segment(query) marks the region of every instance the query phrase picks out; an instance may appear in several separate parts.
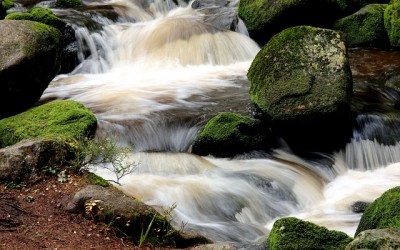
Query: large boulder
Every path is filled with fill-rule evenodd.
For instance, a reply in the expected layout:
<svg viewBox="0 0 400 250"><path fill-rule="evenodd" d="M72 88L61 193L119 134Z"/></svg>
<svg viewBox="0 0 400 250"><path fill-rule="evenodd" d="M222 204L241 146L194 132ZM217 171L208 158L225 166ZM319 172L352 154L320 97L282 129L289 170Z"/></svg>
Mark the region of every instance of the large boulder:
<svg viewBox="0 0 400 250"><path fill-rule="evenodd" d="M226 112L218 115L209 120L195 141L192 148L192 152L199 155L213 155L219 157L230 157L235 155L253 150L266 148L267 134L266 128L260 121L234 113Z"/></svg>
<svg viewBox="0 0 400 250"><path fill-rule="evenodd" d="M34 140L26 140L11 146L0 149L0 180L18 182L32 179L41 174L41 170L46 166L58 166L65 162L68 158L72 149L69 145L61 140L51 139L42 139L40 140L36 139Z"/></svg>
<svg viewBox="0 0 400 250"><path fill-rule="evenodd" d="M43 138L48 138L79 139L93 136L97 125L97 121L96 118L90 110L86 108L80 103L68 100L58 100L35 107L17 115L0 120L0 147L12 145L24 139Z"/></svg>
<svg viewBox="0 0 400 250"><path fill-rule="evenodd" d="M260 44L264 44L275 34L287 28L300 25L307 25L323 27L328 25L338 18L343 16L340 5L335 0L323 0L319 1L311 0L277 0L273 1L269 0L240 0L238 9L239 15L245 23L248 29L250 36Z"/></svg>
<svg viewBox="0 0 400 250"><path fill-rule="evenodd" d="M174 229L169 223L171 219L168 213L161 214L151 207L143 203L136 199L127 196L118 190L94 185L90 185L76 193L72 199L65 205L65 209L72 213L83 213L90 217L108 224L117 228L126 234L132 237L135 241L139 241L145 231L150 230L146 239L154 245L174 245L180 248L201 244L209 243L210 241L203 237L198 235L190 235Z"/></svg>
<svg viewBox="0 0 400 250"><path fill-rule="evenodd" d="M347 250L370 249L389 250L400 249L400 229L377 229L375 230L366 230L357 235L351 243L347 245L345 249Z"/></svg>
<svg viewBox="0 0 400 250"><path fill-rule="evenodd" d="M293 147L299 146L304 149L319 150L329 147L339 146L347 136L350 114L350 104L352 93L352 78L343 34L336 31L306 26L298 26L284 30L272 38L257 55L250 68L247 75L250 82L250 93L252 101L266 119L271 120L273 131L291 143Z"/></svg>
<svg viewBox="0 0 400 250"><path fill-rule="evenodd" d="M287 217L277 220L274 224L269 236L269 250L283 250L306 249L335 250L344 248L352 239L345 233L333 230L329 230L325 227L319 226L313 223L305 221L292 217Z"/></svg>
<svg viewBox="0 0 400 250"><path fill-rule="evenodd" d="M52 27L41 23L29 21L3 20L0 23L1 36L0 41L0 118L8 116L22 111L32 106L40 97L50 82L58 72L60 68L61 38L61 33L56 29Z"/></svg>
<svg viewBox="0 0 400 250"><path fill-rule="evenodd" d="M367 208L363 214L360 221L355 234L356 236L363 231L370 229L396 228L400 229L400 187L396 187L387 191L378 198L371 204Z"/></svg>
<svg viewBox="0 0 400 250"><path fill-rule="evenodd" d="M395 47L399 47L400 45L400 0L392 0L388 6L386 8L384 14L384 23L386 31L388 35L391 46Z"/></svg>
<svg viewBox="0 0 400 250"><path fill-rule="evenodd" d="M389 42L386 31L384 25L384 19L383 19L385 8L388 6L385 4L371 4L364 7L355 13L349 16L343 18L335 22L333 26L334 29L339 30L346 33L346 37L347 45L350 47L368 46L373 47L384 47L388 46Z"/></svg>

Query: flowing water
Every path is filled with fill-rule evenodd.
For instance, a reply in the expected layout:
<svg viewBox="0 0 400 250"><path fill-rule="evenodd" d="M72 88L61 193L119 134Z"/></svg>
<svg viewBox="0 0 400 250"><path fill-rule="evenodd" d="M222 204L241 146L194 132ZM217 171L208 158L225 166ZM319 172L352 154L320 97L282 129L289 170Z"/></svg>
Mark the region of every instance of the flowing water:
<svg viewBox="0 0 400 250"><path fill-rule="evenodd" d="M376 85L376 76L381 74L363 67L370 53L359 51L352 52L353 58L355 86L355 108L359 111L352 140L341 151L327 154L317 154L311 159L304 159L291 153L287 147L268 152L253 152L230 159L197 156L190 153L190 145L203 125L210 117L223 111L232 111L244 114L251 114L251 106L248 93L249 88L246 73L260 47L248 37L243 23L239 20L234 28L226 29L215 23L215 13L203 8L194 9L182 2L179 6L173 1L151 1L116 1L86 3L94 9L111 5L118 18L111 20L100 14L90 16L95 24L103 28L91 30L81 22L74 20L87 16L72 10L55 10L56 14L73 23L80 50L79 57L80 63L71 74L57 76L42 96L42 100L63 99L73 99L83 103L94 112L98 119L97 137L113 137L122 145L133 145L130 157L137 165L135 171L119 180L123 191L157 208L166 208L177 205L173 212L173 223L178 228L202 234L215 241L232 242L247 249L266 237L274 221L281 216L295 216L353 235L360 217L351 211L351 205L357 201L371 202L386 190L400 183L400 130L399 121L384 113L389 110L396 111L397 93ZM97 166L93 171L109 179L116 178L107 169ZM224 12L235 10L235 2L220 9ZM372 101L365 97L371 95L369 91L375 93ZM397 70L392 68L383 72ZM390 61L388 65L396 65Z"/></svg>

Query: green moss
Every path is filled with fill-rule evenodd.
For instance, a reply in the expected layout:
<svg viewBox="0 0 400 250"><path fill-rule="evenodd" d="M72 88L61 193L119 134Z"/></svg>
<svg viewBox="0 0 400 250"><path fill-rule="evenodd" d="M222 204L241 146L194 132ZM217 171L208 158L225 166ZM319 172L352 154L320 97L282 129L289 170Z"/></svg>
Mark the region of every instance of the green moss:
<svg viewBox="0 0 400 250"><path fill-rule="evenodd" d="M269 236L269 250L294 250L307 249L332 250L343 249L352 240L349 236L342 232L331 230L306 221L291 217L278 219L274 224L271 232Z"/></svg>
<svg viewBox="0 0 400 250"><path fill-rule="evenodd" d="M283 31L274 36L262 49L253 61L247 75L250 82L250 92L253 103L266 115L273 120L286 120L298 116L336 112L344 106L349 105L351 89L351 77L343 38L338 32L307 26L297 26Z"/></svg>
<svg viewBox="0 0 400 250"><path fill-rule="evenodd" d="M27 20L39 22L53 27L61 31L63 31L65 26L65 23L53 13L50 9L46 8L39 7L35 7L30 10L30 12L25 13L17 12L11 13L6 16L5 19L10 20Z"/></svg>
<svg viewBox="0 0 400 250"><path fill-rule="evenodd" d="M400 228L400 212L399 208L400 206L400 187L396 187L387 191L378 198L371 204L367 208L363 214L355 234L356 235L365 230L370 229L393 228Z"/></svg>
<svg viewBox="0 0 400 250"><path fill-rule="evenodd" d="M56 7L61 8L72 8L77 7L82 5L82 0L57 0L56 3Z"/></svg>
<svg viewBox="0 0 400 250"><path fill-rule="evenodd" d="M262 125L259 121L234 113L226 112L218 115L209 120L209 121L199 135L193 146L193 152L197 154L204 155L210 154L221 157L233 156L238 153L242 153L258 147L262 147L265 137Z"/></svg>
<svg viewBox="0 0 400 250"><path fill-rule="evenodd" d="M268 17L266 9L267 9L267 5L268 1L262 0L241 0L240 2L239 0L238 12L239 16L243 19L247 26L248 30L258 30L262 29L265 24L269 22Z"/></svg>
<svg viewBox="0 0 400 250"><path fill-rule="evenodd" d="M93 135L97 124L96 119L92 112L81 104L74 101L55 101L33 108L27 111L11 117L0 120L0 146L3 147L12 145L24 139L41 138L80 138Z"/></svg>
<svg viewBox="0 0 400 250"><path fill-rule="evenodd" d="M6 9L8 9L14 6L14 2L11 0L3 0L2 3L3 7Z"/></svg>
<svg viewBox="0 0 400 250"><path fill-rule="evenodd" d="M387 5L383 4L370 4L361 9L357 12L352 15L348 16L337 21L333 26L333 28L342 31L346 33L347 44L352 47L365 45L372 46L380 46L388 43L383 18L384 12Z"/></svg>
<svg viewBox="0 0 400 250"><path fill-rule="evenodd" d="M104 179L101 177L95 174L91 173L87 173L85 176L86 180L91 184L100 186L105 187L106 187L110 186L109 182Z"/></svg>
<svg viewBox="0 0 400 250"><path fill-rule="evenodd" d="M386 8L384 14L384 22L385 28L389 38L390 44L395 47L396 47L400 46L400 1L393 1L393 3L389 4Z"/></svg>

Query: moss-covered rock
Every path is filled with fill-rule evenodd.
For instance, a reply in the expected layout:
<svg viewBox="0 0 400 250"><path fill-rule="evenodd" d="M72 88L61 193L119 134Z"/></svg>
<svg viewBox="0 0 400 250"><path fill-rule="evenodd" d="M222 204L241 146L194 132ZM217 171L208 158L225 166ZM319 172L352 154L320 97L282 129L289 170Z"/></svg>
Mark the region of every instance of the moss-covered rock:
<svg viewBox="0 0 400 250"><path fill-rule="evenodd" d="M375 230L366 230L357 235L351 243L347 245L345 249L348 250L369 249L372 250L389 250L400 249L400 229L377 229Z"/></svg>
<svg viewBox="0 0 400 250"><path fill-rule="evenodd" d="M183 248L199 244L209 243L210 241L203 237L198 235L193 235L185 234L175 229L170 225L169 220L170 213L172 208L168 209L162 214L158 213L155 209L131 197L125 195L116 189L100 187L101 186L88 186L77 193L68 203L65 208L67 211L75 213L84 213L92 218L106 223L111 226L116 227L126 234L132 237L135 242L139 242L142 234L149 230L149 232L145 240L155 246L175 246L179 248Z"/></svg>
<svg viewBox="0 0 400 250"><path fill-rule="evenodd" d="M327 141L332 145L340 138L339 134L347 132L347 124L350 113L350 104L352 93L352 80L343 33L335 31L307 26L298 26L284 30L272 38L257 55L252 63L247 75L250 82L250 90L251 100L267 119L271 120L276 133L290 141L301 144L302 147L314 144L316 151ZM328 139L325 134L331 129L335 130L334 136Z"/></svg>
<svg viewBox="0 0 400 250"><path fill-rule="evenodd" d="M46 24L55 28L56 28L62 32L65 28L65 22L63 21L54 14L51 10L51 9L39 7L34 7L36 8L32 8L29 12L14 12L9 14L4 18L7 20L27 20L34 21Z"/></svg>
<svg viewBox="0 0 400 250"><path fill-rule="evenodd" d="M72 101L54 101L43 105L35 107L17 115L0 120L0 147L8 146L16 143L24 139L39 138L62 138L64 139L73 138L77 139L85 137L89 137L93 135L95 131L97 123L96 118L91 111L78 102Z"/></svg>
<svg viewBox="0 0 400 250"><path fill-rule="evenodd" d="M287 250L308 249L331 250L343 249L352 240L349 236L342 232L327 229L327 228L319 226L315 224L292 217L288 217L277 220L274 224L269 236L269 250Z"/></svg>
<svg viewBox="0 0 400 250"><path fill-rule="evenodd" d="M239 153L243 153L252 150L265 148L267 137L266 129L260 121L234 113L226 112L213 117L205 126L195 141L192 148L193 153L201 155L208 155L210 154L219 157L228 157L233 156Z"/></svg>
<svg viewBox="0 0 400 250"><path fill-rule="evenodd" d="M400 1L398 0L392 0L390 4L386 7L384 14L384 23L386 31L388 35L391 46L395 47L399 47L400 45Z"/></svg>
<svg viewBox="0 0 400 250"><path fill-rule="evenodd" d="M1 3L1 4L6 10L14 6L14 4L13 0L2 0Z"/></svg>
<svg viewBox="0 0 400 250"><path fill-rule="evenodd" d="M370 205L367 208L363 214L355 234L357 236L361 232L370 229L395 228L400 229L400 187L396 187L387 191L378 198Z"/></svg>
<svg viewBox="0 0 400 250"><path fill-rule="evenodd" d="M371 4L364 7L357 12L349 16L343 18L335 22L333 26L334 29L342 31L346 34L346 42L349 47L365 46L382 47L387 46L389 43L384 24L383 18L385 9L388 6L385 4Z"/></svg>
<svg viewBox="0 0 400 250"><path fill-rule="evenodd" d="M260 44L264 44L268 41L270 37L286 28L301 25L311 25L313 26L324 27L330 24L335 20L343 16L340 5L336 1L328 0L315 1L313 0L277 0L273 1L269 0L239 0L238 14L245 22L251 37Z"/></svg>
<svg viewBox="0 0 400 250"><path fill-rule="evenodd" d="M0 27L1 32L0 47L0 118L12 115L27 109L33 105L40 97L50 82L58 72L60 68L61 40L61 33L56 29L50 26L37 22L22 20L0 20Z"/></svg>
<svg viewBox="0 0 400 250"><path fill-rule="evenodd" d="M17 182L20 181L24 181L36 178L39 175L43 174L43 170L46 166L56 168L66 162L70 155L72 149L69 144L57 139L36 139L34 140L26 140L8 147L0 149L0 180Z"/></svg>
<svg viewBox="0 0 400 250"><path fill-rule="evenodd" d="M109 182L103 178L93 173L90 173L90 172L85 175L85 179L91 184L93 185L97 185L102 187L106 187L110 186Z"/></svg>

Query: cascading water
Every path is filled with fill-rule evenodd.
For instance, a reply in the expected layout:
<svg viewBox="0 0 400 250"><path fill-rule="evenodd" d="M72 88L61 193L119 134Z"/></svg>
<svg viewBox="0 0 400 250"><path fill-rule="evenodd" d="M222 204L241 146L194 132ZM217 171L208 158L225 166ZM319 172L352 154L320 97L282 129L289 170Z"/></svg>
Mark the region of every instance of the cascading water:
<svg viewBox="0 0 400 250"><path fill-rule="evenodd" d="M233 242L245 248L266 236L274 220L280 217L292 215L353 234L360 216L351 212L350 205L356 201L371 201L383 192L400 181L400 148L399 139L385 145L375 139L377 133L386 129L387 125L380 116L360 116L351 142L341 151L328 156L321 156L322 161L302 159L284 150L277 150L271 153L256 152L231 159L218 159L211 157L201 157L188 153L189 147L202 125L212 116L223 111L233 111L245 114L251 113L246 73L259 48L247 35L243 25L239 20L236 32L217 27L211 22L210 13L188 7L179 7L172 1L158 1L147 3L143 1L113 1L105 3L90 3L95 6L107 4L113 6L119 17L113 21L98 16L93 19L104 28L90 31L83 24L75 26L78 43L81 50L79 56L81 63L71 74L57 76L45 92L41 101L56 99L73 99L83 103L94 112L98 119L97 137L114 137L121 145L134 145L130 157L138 164L135 172L121 179L121 190L155 207L169 207L176 204L173 214L173 222L175 226L185 225L184 230L200 233L213 240ZM111 180L114 174L98 165L93 171ZM74 15L67 10L56 13L72 23ZM374 124L375 132L371 132L371 127L364 124Z"/></svg>

